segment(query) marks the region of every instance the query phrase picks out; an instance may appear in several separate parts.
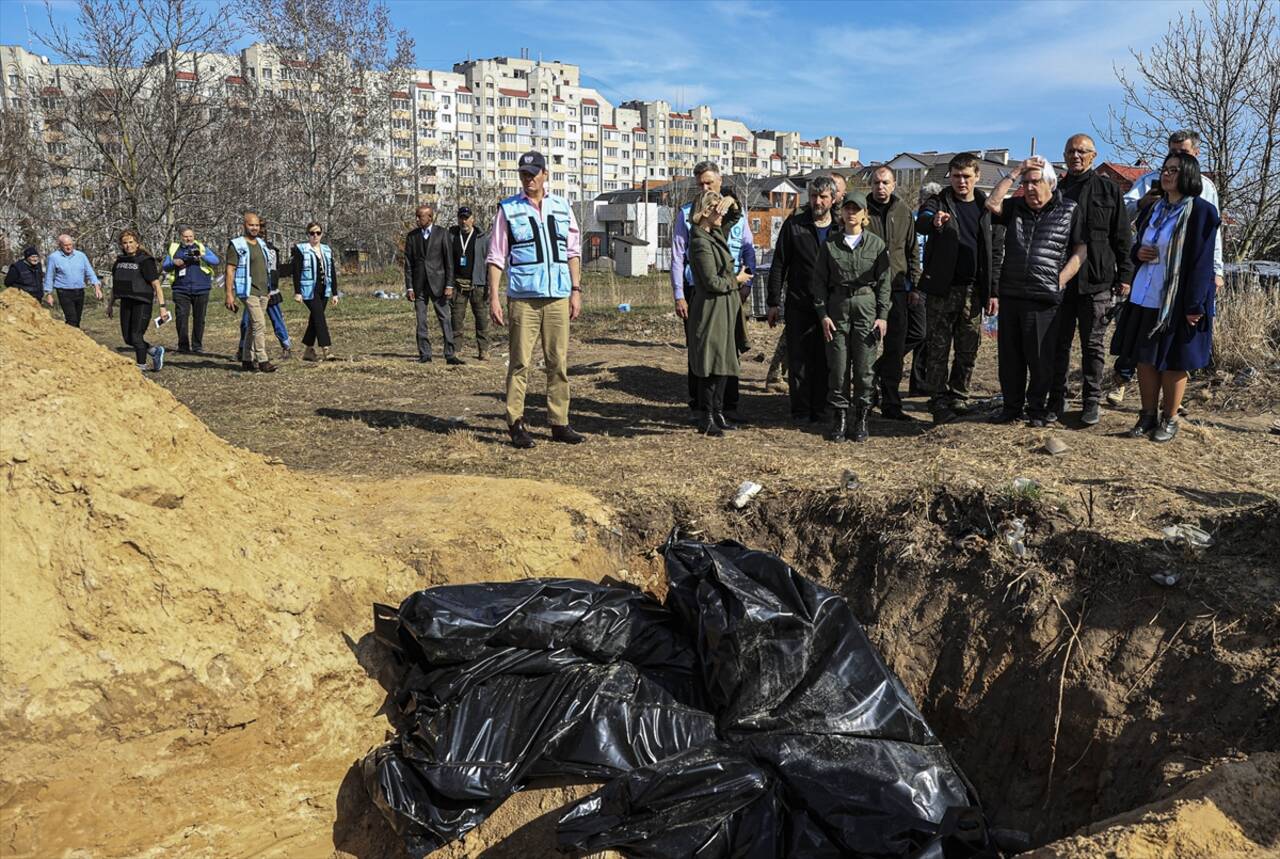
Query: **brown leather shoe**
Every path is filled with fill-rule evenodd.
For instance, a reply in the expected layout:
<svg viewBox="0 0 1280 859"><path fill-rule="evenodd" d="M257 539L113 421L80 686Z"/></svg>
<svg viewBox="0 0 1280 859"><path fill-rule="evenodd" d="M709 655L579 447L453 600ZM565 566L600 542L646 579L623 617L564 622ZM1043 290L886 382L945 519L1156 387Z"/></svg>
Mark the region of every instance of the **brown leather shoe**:
<svg viewBox="0 0 1280 859"><path fill-rule="evenodd" d="M509 432L513 447L520 449L529 449L534 447L534 440L532 436L528 431L522 418L509 426Z"/></svg>
<svg viewBox="0 0 1280 859"><path fill-rule="evenodd" d="M261 362L257 365L258 372L265 373L271 373L276 371L278 368L269 361Z"/></svg>
<svg viewBox="0 0 1280 859"><path fill-rule="evenodd" d="M561 426L551 425L551 436L553 441L570 444L578 444L585 441L586 437L572 429L568 424Z"/></svg>

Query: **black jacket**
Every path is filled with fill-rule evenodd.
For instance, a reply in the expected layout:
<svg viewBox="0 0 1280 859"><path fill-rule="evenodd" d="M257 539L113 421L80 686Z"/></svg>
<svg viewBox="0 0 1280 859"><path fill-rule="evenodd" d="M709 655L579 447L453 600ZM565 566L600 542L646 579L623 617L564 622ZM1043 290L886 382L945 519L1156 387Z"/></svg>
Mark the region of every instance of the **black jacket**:
<svg viewBox="0 0 1280 859"><path fill-rule="evenodd" d="M919 283L921 274L917 237L911 211L900 199L892 195L885 206L881 206L868 194L868 200L870 223L866 229L883 239L889 256L892 292L907 291Z"/></svg>
<svg viewBox="0 0 1280 859"><path fill-rule="evenodd" d="M1083 235L1076 219L1077 205L1055 190L1049 202L1038 212L1031 209L1023 198L1011 198L1004 201L1001 214L994 221L1005 225L1005 246L999 293L1001 299L1019 299L1056 304L1061 303L1063 290L1059 286L1059 276L1075 244L1083 243Z"/></svg>
<svg viewBox="0 0 1280 859"><path fill-rule="evenodd" d="M44 273L42 264L38 262L35 266L30 265L25 259L18 259L11 264L6 274L4 282L5 286L16 287L38 299L42 298Z"/></svg>
<svg viewBox="0 0 1280 859"><path fill-rule="evenodd" d="M428 241L423 239L421 228L416 227L407 234L404 248L405 264L405 285L406 293L411 290L418 296L425 297L429 294L437 299L442 298L446 288L452 287L454 278L453 261L449 240L449 231L441 226L433 224Z"/></svg>
<svg viewBox="0 0 1280 859"><path fill-rule="evenodd" d="M820 247L818 233L810 209L806 208L788 217L781 227L775 246L769 273L767 292L767 307L780 307L783 284L786 283L788 305L795 304L811 311L813 303L810 287L813 275L813 268L818 258ZM840 234L841 230L836 214L832 211L831 233Z"/></svg>
<svg viewBox="0 0 1280 859"><path fill-rule="evenodd" d="M916 219L916 233L929 237L924 250L923 272L920 281L920 288L929 295L946 295L950 289L956 266L960 243L959 232L954 205L954 191L949 187L930 197L921 208ZM975 284L981 301L997 296L1003 252L1003 227L993 227L990 214L985 207L986 193L975 189L975 199L980 211L978 239L977 270L975 274ZM952 218L941 230L933 227L933 218L938 211L947 212Z"/></svg>
<svg viewBox="0 0 1280 859"><path fill-rule="evenodd" d="M1080 209L1083 233L1087 247L1087 260L1080 273L1072 282L1081 294L1095 294L1116 288L1120 283L1131 283L1134 271L1130 256L1133 240L1131 228L1119 186L1090 169L1078 177L1069 175L1060 180L1059 189L1065 197L1076 202Z"/></svg>
<svg viewBox="0 0 1280 859"><path fill-rule="evenodd" d="M473 225L472 233L467 247L466 264L463 265L463 248L461 231L459 226L455 225L448 228L450 244L450 251L453 268L453 278L474 281L477 265L482 271L485 267L484 260L478 260L477 253L485 233ZM482 283L485 277L481 277Z"/></svg>

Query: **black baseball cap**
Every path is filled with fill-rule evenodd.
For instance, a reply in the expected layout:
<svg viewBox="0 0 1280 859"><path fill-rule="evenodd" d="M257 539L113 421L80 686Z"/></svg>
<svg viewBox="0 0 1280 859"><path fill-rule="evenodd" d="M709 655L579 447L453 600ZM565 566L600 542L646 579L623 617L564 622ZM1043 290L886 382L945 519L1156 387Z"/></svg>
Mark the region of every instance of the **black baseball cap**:
<svg viewBox="0 0 1280 859"><path fill-rule="evenodd" d="M546 170L546 160L542 153L535 151L529 151L520 156L519 161L519 172L524 173L535 174L540 173Z"/></svg>
<svg viewBox="0 0 1280 859"><path fill-rule="evenodd" d="M457 211L457 217L461 219L469 217L472 215L472 209L468 206L460 206Z"/></svg>

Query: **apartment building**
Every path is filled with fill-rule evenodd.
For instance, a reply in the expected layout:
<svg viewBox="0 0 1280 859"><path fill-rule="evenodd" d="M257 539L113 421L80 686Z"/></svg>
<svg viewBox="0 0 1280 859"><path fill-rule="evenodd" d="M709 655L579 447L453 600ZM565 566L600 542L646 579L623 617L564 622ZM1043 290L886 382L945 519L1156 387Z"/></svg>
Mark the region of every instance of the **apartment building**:
<svg viewBox="0 0 1280 859"><path fill-rule="evenodd" d="M800 174L823 168L856 166L859 153L834 134L807 141L794 131L754 131L738 120L715 116L711 107L702 104L681 112L665 101L626 101L615 105L594 87L584 86L578 65L523 56L468 60L448 70L413 70L392 83L391 102L386 113L387 131L361 153L362 167L390 176L397 198L430 199L462 186L508 193L519 189L516 160L523 151L536 147L548 156L551 190L576 202L651 180L690 174L698 161L715 160L726 173L762 177ZM290 63L269 45L253 44L235 55L204 54L188 73L190 85L243 89L248 93L285 91L295 83ZM0 103L6 109L42 108L42 103L29 94L57 87L61 67L18 46L0 46Z"/></svg>

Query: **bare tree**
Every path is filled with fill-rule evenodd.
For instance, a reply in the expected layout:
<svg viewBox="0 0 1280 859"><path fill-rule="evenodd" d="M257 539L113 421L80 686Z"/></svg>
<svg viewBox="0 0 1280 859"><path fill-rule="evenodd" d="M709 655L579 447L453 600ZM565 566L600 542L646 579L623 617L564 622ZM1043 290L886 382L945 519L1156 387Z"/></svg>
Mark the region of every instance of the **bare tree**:
<svg viewBox="0 0 1280 859"><path fill-rule="evenodd" d="M42 147L33 124L33 115L16 111L0 111L0 262L7 262L15 256L14 250L29 244L39 245L39 238L52 232L54 219L49 195L44 190L51 177L41 151Z"/></svg>
<svg viewBox="0 0 1280 859"><path fill-rule="evenodd" d="M123 225L139 228L145 241L157 247L171 236L179 220L206 221L216 189L214 124L225 99L223 75L216 57L236 35L230 8L212 6L190 0L78 0L74 27L57 22L66 18L49 7L48 28L41 41L67 61L53 95L56 121L65 126L69 151L51 152L53 169L69 168L81 181L83 205L74 213L80 221L80 230L109 245L111 236Z"/></svg>
<svg viewBox="0 0 1280 859"><path fill-rule="evenodd" d="M405 31L393 28L387 6L367 0L266 0L254 20L261 36L276 49L283 80L272 102L274 109L288 121L276 147L292 166L291 187L296 190L286 204L287 217L293 220L315 218L324 222L336 233L356 231L371 196L379 203L394 197L397 183L390 180L398 167L395 143L388 156L381 153L381 145L389 141L394 110L408 111L409 105L393 107L392 96L406 87L413 58L413 43Z"/></svg>
<svg viewBox="0 0 1280 859"><path fill-rule="evenodd" d="M1275 5L1269 0L1206 0L1203 13L1181 14L1158 44L1146 52L1133 51L1136 67L1132 74L1118 67L1116 73L1124 92L1122 106L1111 109L1107 129L1098 129L1103 138L1130 157L1158 160L1165 153L1168 134L1180 128L1193 128L1201 135L1206 170L1211 171L1219 192L1222 211L1231 228L1223 228L1227 255L1234 259L1275 258L1280 251L1280 31Z"/></svg>

